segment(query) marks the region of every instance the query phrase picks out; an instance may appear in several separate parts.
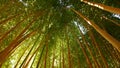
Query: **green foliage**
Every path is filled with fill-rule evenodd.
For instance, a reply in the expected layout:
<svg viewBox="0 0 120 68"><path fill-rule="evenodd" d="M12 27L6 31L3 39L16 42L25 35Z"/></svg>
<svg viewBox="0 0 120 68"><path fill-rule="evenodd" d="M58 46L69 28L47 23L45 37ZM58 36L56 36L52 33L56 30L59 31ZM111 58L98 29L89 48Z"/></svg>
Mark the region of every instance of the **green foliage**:
<svg viewBox="0 0 120 68"><path fill-rule="evenodd" d="M72 67L73 68L77 68L81 67L84 68L88 68L89 66L88 61L87 61L82 49L79 44L78 41L82 43L81 45L82 45L93 67L94 68L96 68L95 64L90 53L87 48L90 48L93 55L101 67L105 67L103 60L100 55L99 51L102 53L109 67L110 68L116 67L120 67L119 62L120 64L120 59L119 57L115 58L112 53L113 53L118 56L120 56L118 51L114 48L103 38L89 25L81 18L68 8L73 8L81 12L82 13L96 24L118 40L120 40L120 27L116 25L112 22L108 20L103 18L103 16L105 16L112 20L117 21L120 25L120 19L116 18L111 15L113 14L94 7L92 7L84 3L79 0L20 0L0 0L0 50L0 54L9 46L12 41L17 41L13 43L16 43L21 42L16 47L11 50L9 54L6 58L4 62L0 62L1 68L8 68L6 67L12 68L16 66L17 68L22 67L24 68L27 64L24 62L28 63L28 67L35 68L44 67L46 61L46 68L51 67L57 68L61 68L63 66L66 68L68 68L70 64L69 65L69 60L71 61ZM90 0L96 2L115 7L119 7L119 4L115 4L118 3L115 1L109 0L99 0L101 1L95 0ZM90 35L89 32L90 30L95 38L96 42L101 50L98 50L94 43L93 38L92 39ZM21 37L16 40L15 39L33 20L33 23L25 31L21 36ZM32 31L36 31L35 35L32 35L27 38L26 38L20 42L21 39L23 38ZM18 24L16 23L20 23L19 26L18 26L11 31L2 39L1 39L4 34L15 26ZM68 48L68 44L70 47L70 60L69 57ZM21 14L19 16L12 18L11 18L13 16L17 14ZM12 19L10 19L2 24L1 23L4 20L8 20L6 19L10 18ZM83 38L80 32L81 31L85 38ZM84 41L85 40L88 45L88 47L86 45ZM27 62L29 60L26 59L30 59L31 57L31 61ZM111 48L106 49L107 47L108 46ZM46 55L47 51L48 53L46 57ZM55 59L53 63L53 58ZM47 49L47 45L48 47L48 52ZM114 61L111 60L114 59Z"/></svg>

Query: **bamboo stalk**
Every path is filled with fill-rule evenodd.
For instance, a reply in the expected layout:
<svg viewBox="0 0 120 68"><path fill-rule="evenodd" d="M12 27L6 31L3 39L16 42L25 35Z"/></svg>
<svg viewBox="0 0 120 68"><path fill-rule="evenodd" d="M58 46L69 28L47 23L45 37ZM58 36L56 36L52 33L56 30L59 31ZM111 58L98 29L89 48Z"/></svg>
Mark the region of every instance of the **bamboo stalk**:
<svg viewBox="0 0 120 68"><path fill-rule="evenodd" d="M5 55L3 51L2 55L1 53L0 56L2 59L0 61L0 68L2 64L6 59L10 53L10 51L11 53L13 49L12 49L9 51L5 52ZM11 48L16 48L17 46L18 45L24 40L34 34L35 34L35 31L33 31L28 34L23 38L16 42L18 43L14 44L16 45Z"/></svg>
<svg viewBox="0 0 120 68"><path fill-rule="evenodd" d="M48 49L48 37L47 39L46 48L46 52L44 62L45 60L44 67L45 68L46 68L47 61Z"/></svg>
<svg viewBox="0 0 120 68"><path fill-rule="evenodd" d="M66 27L66 31L67 29L66 34L67 42L68 54L68 62L69 66L67 67L72 68L71 62L71 58L70 49L69 39L68 32L68 27Z"/></svg>
<svg viewBox="0 0 120 68"><path fill-rule="evenodd" d="M61 63L62 58L62 54L61 50L62 52L61 47L61 42L60 44L60 60L59 58L60 65L59 63L60 67L59 68L63 67L61 65L62 61Z"/></svg>
<svg viewBox="0 0 120 68"><path fill-rule="evenodd" d="M23 13L21 13L11 16L4 20L0 21L0 25L3 24L4 24L13 19L21 15Z"/></svg>
<svg viewBox="0 0 120 68"><path fill-rule="evenodd" d="M110 19L105 16L103 16L103 18L111 22L120 27L120 24L115 21Z"/></svg>
<svg viewBox="0 0 120 68"><path fill-rule="evenodd" d="M65 68L65 61L64 56L64 52L62 50L62 68Z"/></svg>
<svg viewBox="0 0 120 68"><path fill-rule="evenodd" d="M21 65L21 67L27 67L29 63L32 58L37 52L35 52L31 55L29 55L36 46L36 44L40 37L40 33L39 35L35 41L28 54Z"/></svg>
<svg viewBox="0 0 120 68"><path fill-rule="evenodd" d="M21 41L19 42L20 39L23 39L24 41L24 38L22 38L23 35L27 30L34 22L36 19L33 20L33 21L28 24L28 26L26 26L26 27L14 40L9 44L7 48L6 48L1 52L0 53L0 58L2 58L2 59L1 61L0 59L0 63L4 61L3 60L5 60L9 53L14 49L16 49L13 47L17 47L19 43L23 42ZM34 33L34 32L33 31L33 33Z"/></svg>
<svg viewBox="0 0 120 68"><path fill-rule="evenodd" d="M37 68L39 68L40 65L39 65L43 54L45 47L44 45L43 48L39 58L39 61L37 63Z"/></svg>
<svg viewBox="0 0 120 68"><path fill-rule="evenodd" d="M119 14L120 14L120 9L118 8L113 7L102 4L93 2L89 2L88 0L81 0L81 2L83 2L87 4L98 8L112 13Z"/></svg>
<svg viewBox="0 0 120 68"><path fill-rule="evenodd" d="M72 31L71 33L72 33L75 38L77 42L80 46L85 57L88 65L89 65L89 68L92 68L92 65L88 56L87 55L87 54L83 46L82 45L82 44L79 40L75 34L76 33Z"/></svg>
<svg viewBox="0 0 120 68"><path fill-rule="evenodd" d="M79 30L79 31L82 37L83 42L84 40L85 46L86 46L88 51L92 57L92 58L94 62L97 67L98 68L99 66L99 65L94 56L93 55L93 54L88 44L85 39L85 38L80 29Z"/></svg>
<svg viewBox="0 0 120 68"><path fill-rule="evenodd" d="M18 68L17 67L22 57L24 56L25 52L27 52L27 48L31 47L29 46L27 47L26 47L24 51L18 60L14 67L14 68ZM28 43L28 45L29 45L29 44Z"/></svg>
<svg viewBox="0 0 120 68"><path fill-rule="evenodd" d="M26 60L22 66L23 68L27 68L28 65L30 60L31 60L34 55L38 52L39 48L43 45L45 41L47 41L47 39L42 41L41 41L39 45L32 55L30 57L28 53L28 55L26 59ZM37 39L39 39L40 35L39 36ZM33 46L31 50L32 50L34 46ZM44 50L43 48L42 52L43 54L43 50ZM37 40L36 39L36 41L37 41ZM40 57L40 59L41 59L41 58ZM38 61L38 63L39 63L39 62ZM39 66L38 65L38 67L39 67Z"/></svg>
<svg viewBox="0 0 120 68"><path fill-rule="evenodd" d="M54 68L55 56L55 52L54 54L55 50L54 49L53 54L52 65L52 67L50 68Z"/></svg>
<svg viewBox="0 0 120 68"><path fill-rule="evenodd" d="M5 37L7 37L8 34L12 31L19 27L20 24L24 22L22 21L24 21L28 18L30 18L28 17L32 15L31 14L29 15L22 20L18 22L15 26L5 33L0 39L0 44L2 42Z"/></svg>
<svg viewBox="0 0 120 68"><path fill-rule="evenodd" d="M10 8L11 5L13 5L14 0L11 0L11 1L4 4L0 9L0 13L9 8Z"/></svg>
<svg viewBox="0 0 120 68"><path fill-rule="evenodd" d="M103 37L110 43L114 46L112 47L115 47L120 53L120 45L119 47L120 43L120 42L113 37L109 34L103 30L98 26L95 24L94 23L94 22L89 20L88 18L84 16L79 12L73 9L72 8L73 12L74 12L82 18L90 25Z"/></svg>
<svg viewBox="0 0 120 68"><path fill-rule="evenodd" d="M78 67L81 68L81 67L82 66L79 58L79 54L78 51L79 53L77 46L75 48L76 52L76 54L78 61Z"/></svg>
<svg viewBox="0 0 120 68"><path fill-rule="evenodd" d="M108 55L113 62L114 65L117 66L117 64L116 64L115 60L117 60L117 58L115 57L115 54L112 52L115 51L113 49L112 50L109 47L111 47L110 45L106 43L106 44L104 45L107 53L108 53ZM108 47L107 47L108 46ZM113 54L114 54L114 55Z"/></svg>
<svg viewBox="0 0 120 68"><path fill-rule="evenodd" d="M104 64L105 64L105 67L108 68L108 66L107 62L104 57L102 53L98 44L96 41L93 33L90 29L89 27L89 34L92 39L93 42L95 46L98 51L98 52L100 55Z"/></svg>

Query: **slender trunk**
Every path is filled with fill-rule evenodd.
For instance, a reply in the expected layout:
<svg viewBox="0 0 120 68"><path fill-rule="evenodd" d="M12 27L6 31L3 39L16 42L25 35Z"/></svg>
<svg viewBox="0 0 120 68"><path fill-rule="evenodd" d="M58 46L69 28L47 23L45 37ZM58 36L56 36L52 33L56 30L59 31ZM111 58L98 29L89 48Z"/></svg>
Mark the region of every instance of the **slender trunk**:
<svg viewBox="0 0 120 68"><path fill-rule="evenodd" d="M117 61L117 63L119 63L120 64L120 59L116 56L116 53L115 51L114 48L112 48L112 46L108 42L105 42L103 41L106 44L105 47L107 51L110 55L112 57L112 59L115 62ZM115 60L117 60L115 61ZM117 66L117 65L116 66Z"/></svg>
<svg viewBox="0 0 120 68"><path fill-rule="evenodd" d="M20 40L25 32L26 30L27 32L27 30L31 25L34 21L33 21L30 23L29 24L17 37L9 44L11 45L7 45L9 46L3 50L0 54L0 58L4 59L14 48L12 47L18 47L14 44L18 44L17 43L19 40L19 38ZM0 62L1 62L1 61L0 60Z"/></svg>
<svg viewBox="0 0 120 68"><path fill-rule="evenodd" d="M54 68L54 64L55 58L55 53L53 51L53 57L52 64L52 68ZM55 51L55 50L54 49L54 51Z"/></svg>
<svg viewBox="0 0 120 68"><path fill-rule="evenodd" d="M10 10L10 6L13 5L14 0L10 0L12 1L5 3L2 7L1 5L0 12L0 13L9 8Z"/></svg>
<svg viewBox="0 0 120 68"><path fill-rule="evenodd" d="M11 53L13 49L14 50L17 46L18 45L27 38L36 33L34 32L36 31L33 31L28 34L23 38L16 42L15 46L12 47L10 51L5 51L0 54L0 56L2 59L0 61L0 68L1 66L1 65Z"/></svg>
<svg viewBox="0 0 120 68"><path fill-rule="evenodd" d="M46 44L46 52L44 62L45 60L44 64L44 68L47 68L47 62L48 50L48 44Z"/></svg>
<svg viewBox="0 0 120 68"><path fill-rule="evenodd" d="M36 47L36 44L40 37L40 33L39 36L36 39L32 47L30 48L29 53L27 55L26 58L23 60L22 64L20 65L21 68L23 66L25 65L24 63L27 63L27 61L29 61L28 59L30 59L29 55L30 56L30 54L32 51ZM34 56L32 55L31 57ZM35 54L35 53L34 54ZM24 64L24 65L23 64Z"/></svg>
<svg viewBox="0 0 120 68"><path fill-rule="evenodd" d="M67 26L66 36L67 42L68 54L68 62L69 66L67 67L72 68L71 62L71 58L70 49L69 39L68 32L68 28Z"/></svg>
<svg viewBox="0 0 120 68"><path fill-rule="evenodd" d="M96 67L98 68L99 66L99 65L94 56L93 55L93 54L88 44L85 39L85 38L80 29L79 30L79 31L82 37L83 43L84 41L86 48L87 46L87 49L91 56L94 62Z"/></svg>
<svg viewBox="0 0 120 68"><path fill-rule="evenodd" d="M90 2L86 0L80 0L83 2L87 4L98 8L112 13L119 14L120 14L120 9L118 8L113 7L102 4L93 2Z"/></svg>
<svg viewBox="0 0 120 68"><path fill-rule="evenodd" d="M47 39L44 40L40 42L39 46L37 48L33 53L31 56L27 56L26 62L25 60L24 62L25 63L21 66L25 68L26 67L27 67L29 62L32 58L39 50L39 47L40 49L43 44L45 47L44 42L47 41L48 43L48 40L47 36L49 35L47 34L48 35L44 38L47 38ZM40 36L39 35L39 37L40 37ZM38 37L38 39L39 39L39 38Z"/></svg>
<svg viewBox="0 0 120 68"><path fill-rule="evenodd" d="M120 61L120 52L119 52L115 49L113 47L114 52L115 50L116 56L116 58L117 56Z"/></svg>
<svg viewBox="0 0 120 68"><path fill-rule="evenodd" d="M28 15L28 16L24 18L24 19L20 21L12 28L3 35L0 39L0 44L4 38L5 40L5 36L6 38L8 34L20 26L21 22L22 24L24 20L25 21L28 17L29 18L30 15Z"/></svg>
<svg viewBox="0 0 120 68"><path fill-rule="evenodd" d="M61 46L60 44L60 55L59 64L60 62L59 66L60 64L59 68L61 68L61 64L62 62L61 61L62 57Z"/></svg>
<svg viewBox="0 0 120 68"><path fill-rule="evenodd" d="M103 17L103 18L111 22L120 27L120 24L115 21L108 18L104 16Z"/></svg>
<svg viewBox="0 0 120 68"><path fill-rule="evenodd" d="M110 42L113 46L114 47L120 52L120 45L119 47L120 43L120 42L113 37L109 34L103 30L98 26L95 24L94 23L94 22L89 20L88 18L84 16L80 13L77 11L73 9L72 10L81 17L90 25L103 37L108 41L109 41L109 44Z"/></svg>
<svg viewBox="0 0 120 68"><path fill-rule="evenodd" d="M24 56L25 52L27 52L28 49L27 48L31 47L29 46L27 47L26 47L24 51L18 60L14 67L15 68L17 68L18 65L23 56ZM29 44L28 43L28 45L29 45Z"/></svg>
<svg viewBox="0 0 120 68"><path fill-rule="evenodd" d="M107 62L104 57L101 51L99 46L96 41L93 35L94 35L90 28L89 29L89 34L92 39L93 42L95 46L98 51L98 52L100 55L104 64L105 64L105 67L108 68L108 66Z"/></svg>
<svg viewBox="0 0 120 68"><path fill-rule="evenodd" d="M43 46L43 48L39 58L37 64L37 68L39 68L41 59L45 48L45 46Z"/></svg>
<svg viewBox="0 0 120 68"><path fill-rule="evenodd" d="M65 68L65 63L64 56L64 52L62 50L62 68Z"/></svg>
<svg viewBox="0 0 120 68"><path fill-rule="evenodd" d="M75 48L76 54L78 61L78 67L81 68L81 64L79 56L79 52L77 46Z"/></svg>
<svg viewBox="0 0 120 68"><path fill-rule="evenodd" d="M4 20L0 21L0 25L3 24L4 24L13 19L20 16L22 13L21 13L11 16Z"/></svg>
<svg viewBox="0 0 120 68"><path fill-rule="evenodd" d="M78 38L77 41L79 44L82 50L87 62L90 68L92 68L92 65L88 56L87 57L87 53L85 51L84 47L83 47L81 42L80 42Z"/></svg>
<svg viewBox="0 0 120 68"><path fill-rule="evenodd" d="M36 56L37 51L38 53L38 49L40 46L39 44L39 47L34 51L34 53L33 52L31 56L30 54L35 47L38 40L39 40L40 36L40 34L34 43L28 54L22 64L22 66L23 68L27 68L27 67L30 62L32 58L32 56L33 58L35 54Z"/></svg>
<svg viewBox="0 0 120 68"><path fill-rule="evenodd" d="M71 62L71 58L70 49L69 43L68 45L68 56L69 68L72 68Z"/></svg>
<svg viewBox="0 0 120 68"><path fill-rule="evenodd" d="M47 42L47 39L42 41L41 42L37 48L37 50L36 48L34 52L30 57L28 53L28 56L26 58L26 59L23 65L22 66L23 68L27 68L28 65L34 55L38 52L41 47L41 45L43 45L46 40ZM31 50L29 53L32 51L37 41L40 37L40 34L37 39L36 40L36 41ZM44 50L43 48L42 52Z"/></svg>
<svg viewBox="0 0 120 68"><path fill-rule="evenodd" d="M87 55L87 54L82 44L79 40L75 34L76 33L72 31L71 33L72 33L75 38L77 42L80 46L85 57L88 65L89 65L89 68L92 68L92 65L88 56Z"/></svg>
<svg viewBox="0 0 120 68"><path fill-rule="evenodd" d="M0 58L2 58L2 60L0 60L0 62L2 63L13 49L14 50L18 46L18 44L20 44L25 39L25 37L23 37L24 35L23 35L27 31L28 28L30 28L30 27L34 23L34 21L36 21L36 20L39 16L33 20L33 21L31 22L26 27L8 46L7 48L4 49L4 50L0 53ZM31 33L35 33L34 31L28 34L28 37ZM23 38L22 38L23 37ZM20 39L21 39L21 40ZM20 41L19 40L20 40Z"/></svg>
<svg viewBox="0 0 120 68"><path fill-rule="evenodd" d="M108 48L111 47L110 45L106 43L105 46L106 51L108 55L110 58L108 59L111 59L114 65L117 66L116 61L119 61L116 59L118 58L114 56L116 55L112 52L115 50Z"/></svg>

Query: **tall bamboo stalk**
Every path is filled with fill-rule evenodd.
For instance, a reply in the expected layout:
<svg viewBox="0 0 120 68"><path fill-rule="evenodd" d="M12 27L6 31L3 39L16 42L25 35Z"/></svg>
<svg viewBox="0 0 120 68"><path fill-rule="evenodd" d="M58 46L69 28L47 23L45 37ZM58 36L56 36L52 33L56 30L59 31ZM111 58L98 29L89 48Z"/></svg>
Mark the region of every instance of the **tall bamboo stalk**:
<svg viewBox="0 0 120 68"><path fill-rule="evenodd" d="M88 44L85 39L85 38L80 29L79 30L79 31L82 37L83 43L84 41L86 48L87 46L87 49L91 56L94 62L96 67L98 68L99 66L99 65L94 56L93 55L93 54Z"/></svg>
<svg viewBox="0 0 120 68"><path fill-rule="evenodd" d="M102 4L93 2L91 2L87 0L80 0L83 2L87 4L98 8L112 13L119 14L120 14L120 9L118 8L113 7Z"/></svg>
<svg viewBox="0 0 120 68"><path fill-rule="evenodd" d="M45 48L45 46L43 46L41 54L40 53L39 58L37 64L37 68L41 67L40 66L40 62ZM41 64L42 64L42 63L41 62Z"/></svg>
<svg viewBox="0 0 120 68"><path fill-rule="evenodd" d="M71 57L70 50L70 46L69 42L70 44L69 40L68 29L68 27L66 27L66 33L65 31L66 35L67 42L68 54L68 62L69 66L67 67L72 68L71 61Z"/></svg>
<svg viewBox="0 0 120 68"><path fill-rule="evenodd" d="M3 50L2 52L0 52L0 58L2 58L2 60L0 60L0 63L4 61L11 51L13 50L18 46L18 44L20 44L25 39L25 37L24 38L22 38L24 35L23 35L30 27L34 23L34 21L36 21L37 18L40 16L37 17L24 28L24 30L9 44L8 47ZM34 33L34 31L30 33L31 34L31 33ZM21 39L21 41L19 41ZM29 36L29 33L28 36ZM23 39L23 40L22 40Z"/></svg>
<svg viewBox="0 0 120 68"><path fill-rule="evenodd" d="M8 34L20 26L21 22L22 24L24 20L25 21L28 17L29 18L30 15L31 17L31 14L29 15L22 20L20 21L13 27L9 30L1 37L0 38L0 44L4 38L5 40L5 36L6 38Z"/></svg>
<svg viewBox="0 0 120 68"><path fill-rule="evenodd" d="M47 41L46 48L46 52L44 60L45 61L44 64L44 68L48 67L47 66L47 62L48 50L48 43Z"/></svg>
<svg viewBox="0 0 120 68"><path fill-rule="evenodd" d="M65 61L64 52L62 50L62 68L65 68Z"/></svg>
<svg viewBox="0 0 120 68"><path fill-rule="evenodd" d="M24 51L18 60L14 67L14 68L18 68L17 67L21 59L27 51L28 49L27 48L31 47L29 46L27 47L26 47ZM29 42L28 46L30 44Z"/></svg>
<svg viewBox="0 0 120 68"><path fill-rule="evenodd" d="M59 64L60 62L59 66L60 64L59 68L63 67L61 66L62 64L61 65L62 61L61 63L62 57L62 53L61 46L61 42L60 45L60 53Z"/></svg>
<svg viewBox="0 0 120 68"><path fill-rule="evenodd" d="M103 18L111 22L120 27L120 24L113 20L108 18L105 16L103 16Z"/></svg>
<svg viewBox="0 0 120 68"><path fill-rule="evenodd" d="M53 54L52 63L52 67L50 68L54 68L55 58L55 50L53 50ZM54 48L53 47L53 49L54 49Z"/></svg>
<svg viewBox="0 0 120 68"><path fill-rule="evenodd" d="M78 67L81 68L82 67L79 57L79 52L77 46L75 48L76 52L75 50L78 61Z"/></svg>
<svg viewBox="0 0 120 68"><path fill-rule="evenodd" d="M34 34L35 34L35 31L33 31L28 34L23 38L16 42L16 43L15 46L12 47L10 51L2 52L2 54L0 54L0 56L2 59L0 61L0 68L2 64L6 59L9 55L9 53L10 55L13 49L14 51L14 48L18 47L16 45L18 45L24 40Z"/></svg>
<svg viewBox="0 0 120 68"><path fill-rule="evenodd" d="M90 60L89 57L88 57L86 52L82 44L79 40L75 34L76 33L72 31L71 33L72 33L75 38L75 39L80 46L80 48L81 48L84 55L86 59L87 63L90 68L92 68L92 65Z"/></svg>
<svg viewBox="0 0 120 68"><path fill-rule="evenodd" d="M21 13L11 16L4 20L0 21L0 25L3 24L4 24L13 19L20 16L22 13Z"/></svg>
<svg viewBox="0 0 120 68"><path fill-rule="evenodd" d="M109 41L109 44L110 42L113 46L114 47L120 52L120 45L119 47L120 43L120 42L113 37L105 31L103 30L97 25L92 21L88 19L88 18L84 16L79 12L73 9L72 9L74 12L82 18L90 25L103 37L108 41Z"/></svg>
<svg viewBox="0 0 120 68"><path fill-rule="evenodd" d="M89 30L89 35L92 39L93 42L95 46L98 51L98 53L99 53L101 58L102 58L103 63L104 63L106 68L108 68L108 66L107 62L104 57L102 53L98 44L95 39L94 35L90 28L88 28Z"/></svg>

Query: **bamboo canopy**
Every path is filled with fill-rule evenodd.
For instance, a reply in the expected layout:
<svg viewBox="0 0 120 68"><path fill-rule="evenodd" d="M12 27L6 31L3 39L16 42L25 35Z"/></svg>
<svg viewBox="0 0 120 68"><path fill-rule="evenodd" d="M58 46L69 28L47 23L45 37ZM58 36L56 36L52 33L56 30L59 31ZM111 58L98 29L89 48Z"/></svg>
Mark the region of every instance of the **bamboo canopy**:
<svg viewBox="0 0 120 68"><path fill-rule="evenodd" d="M120 1L100 0L46 0L0 0L0 68L119 68L120 66L120 12L120 7L119 5Z"/></svg>

